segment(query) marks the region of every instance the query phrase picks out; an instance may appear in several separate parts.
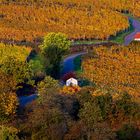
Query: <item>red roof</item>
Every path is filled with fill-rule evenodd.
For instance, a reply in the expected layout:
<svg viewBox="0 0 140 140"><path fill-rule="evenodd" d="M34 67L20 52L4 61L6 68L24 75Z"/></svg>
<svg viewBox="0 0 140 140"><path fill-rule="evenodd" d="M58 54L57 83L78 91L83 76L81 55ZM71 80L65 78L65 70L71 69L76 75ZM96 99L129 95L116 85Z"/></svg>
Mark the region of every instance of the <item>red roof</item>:
<svg viewBox="0 0 140 140"><path fill-rule="evenodd" d="M140 39L140 32L136 34L134 38L136 39Z"/></svg>

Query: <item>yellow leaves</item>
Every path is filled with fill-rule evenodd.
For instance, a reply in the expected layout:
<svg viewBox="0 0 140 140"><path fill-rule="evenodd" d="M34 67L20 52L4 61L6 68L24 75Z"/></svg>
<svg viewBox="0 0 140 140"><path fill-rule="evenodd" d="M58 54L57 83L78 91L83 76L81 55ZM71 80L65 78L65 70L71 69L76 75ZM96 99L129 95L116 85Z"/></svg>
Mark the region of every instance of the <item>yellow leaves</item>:
<svg viewBox="0 0 140 140"><path fill-rule="evenodd" d="M0 114L2 114L7 116L12 115L16 113L16 109L18 104L18 100L16 94L14 93L0 93Z"/></svg>
<svg viewBox="0 0 140 140"><path fill-rule="evenodd" d="M115 46L110 49L105 49L104 47L98 48L95 50L98 56L98 58L86 59L83 62L83 69L84 71L83 76L93 82L97 85L101 87L108 88L114 90L116 93L127 92L135 98L137 98L139 97L140 85L140 62L139 64L140 56L140 52L139 47L135 46L136 45L132 45L128 47L119 47Z"/></svg>
<svg viewBox="0 0 140 140"><path fill-rule="evenodd" d="M0 43L0 64L2 64L6 58L11 56L16 58L20 60L21 61L25 61L27 57L30 53L31 52L31 48L23 46L22 47L20 46L6 45L2 43Z"/></svg>
<svg viewBox="0 0 140 140"><path fill-rule="evenodd" d="M18 129L12 126L0 125L0 139L3 140L7 139L14 140L19 140L18 136L17 135L19 131Z"/></svg>
<svg viewBox="0 0 140 140"><path fill-rule="evenodd" d="M101 89L99 89L95 90L92 94L92 96L101 96L106 94L106 92L105 91Z"/></svg>

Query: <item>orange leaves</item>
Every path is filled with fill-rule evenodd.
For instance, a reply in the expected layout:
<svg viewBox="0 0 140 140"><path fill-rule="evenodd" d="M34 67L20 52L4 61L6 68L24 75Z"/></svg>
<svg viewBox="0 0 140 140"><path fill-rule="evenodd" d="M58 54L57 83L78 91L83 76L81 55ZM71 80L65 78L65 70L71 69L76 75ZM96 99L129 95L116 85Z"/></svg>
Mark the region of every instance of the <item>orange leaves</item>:
<svg viewBox="0 0 140 140"><path fill-rule="evenodd" d="M20 41L24 40L32 42L36 38L41 37L45 35L49 32L62 32L68 35L70 37L68 38L79 39L91 38L100 39L105 39L109 37L110 35L114 35L121 30L126 30L129 26L128 19L119 13L115 11L113 11L108 8L101 8L100 2L97 2L96 5L94 4L89 9L88 7L89 3L93 3L92 1L85 2L77 0L75 1L67 1L61 0L63 1L59 2L63 4L61 5L54 1L50 4L46 4L45 7L38 7L34 5L31 6L27 5L21 5L15 4L3 5L5 4L0 5L0 13L5 16L0 21L0 39L3 39ZM73 4L75 6L69 6L69 4Z"/></svg>
<svg viewBox="0 0 140 140"><path fill-rule="evenodd" d="M64 86L60 91L60 93L65 94L67 94L72 95L77 93L77 92L81 90L82 89L78 86Z"/></svg>

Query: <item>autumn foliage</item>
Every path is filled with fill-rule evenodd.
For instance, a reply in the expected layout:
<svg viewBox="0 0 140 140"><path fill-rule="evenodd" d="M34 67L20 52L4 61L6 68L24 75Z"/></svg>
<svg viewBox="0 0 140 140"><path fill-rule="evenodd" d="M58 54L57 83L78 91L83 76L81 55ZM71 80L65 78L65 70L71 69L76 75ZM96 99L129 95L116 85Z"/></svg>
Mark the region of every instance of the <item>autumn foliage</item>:
<svg viewBox="0 0 140 140"><path fill-rule="evenodd" d="M14 115L16 112L17 107L18 103L18 101L15 91L16 87L16 83L15 79L11 76L9 76L0 71L0 119L6 116Z"/></svg>
<svg viewBox="0 0 140 140"><path fill-rule="evenodd" d="M29 54L31 50L32 49L23 46L23 47L16 46L12 45L7 45L0 43L0 119L4 117L7 117L15 115L18 104L18 99L16 94L17 84L18 86L19 82L23 82L29 75L28 76L29 71L27 70L27 66L25 62L27 57Z"/></svg>
<svg viewBox="0 0 140 140"><path fill-rule="evenodd" d="M30 53L31 52L31 48L23 46L22 47L20 46L12 45L8 45L1 43L0 44L0 66L3 62L4 63L5 60L9 57L14 57L19 60L21 61L25 61L27 57Z"/></svg>
<svg viewBox="0 0 140 140"><path fill-rule="evenodd" d="M113 46L112 48L108 48L104 47L97 48L93 51L97 54L96 58L88 58L84 60L82 65L84 71L83 76L93 82L98 86L102 88L107 88L105 89L111 90L116 93L126 92L133 96L134 97L138 98L139 96L140 86L139 82L140 76L140 50L139 45L131 44L133 45L127 46L129 47Z"/></svg>
<svg viewBox="0 0 140 140"><path fill-rule="evenodd" d="M35 40L46 35L47 33L52 32L61 32L67 34L70 39L103 39L101 40L108 39L112 35L116 35L117 32L128 29L129 23L127 17L109 7L105 7L104 5L99 2L90 0L86 2L81 1L77 0L76 1L70 0L67 1L63 0L58 1L54 1L34 2L9 2L8 4L2 3L0 6L0 13L1 17L0 24L0 39L3 40L17 41L28 42L35 42Z"/></svg>
<svg viewBox="0 0 140 140"><path fill-rule="evenodd" d="M68 94L71 95L75 94L80 91L80 87L78 86L64 86L60 91L60 93L64 94Z"/></svg>

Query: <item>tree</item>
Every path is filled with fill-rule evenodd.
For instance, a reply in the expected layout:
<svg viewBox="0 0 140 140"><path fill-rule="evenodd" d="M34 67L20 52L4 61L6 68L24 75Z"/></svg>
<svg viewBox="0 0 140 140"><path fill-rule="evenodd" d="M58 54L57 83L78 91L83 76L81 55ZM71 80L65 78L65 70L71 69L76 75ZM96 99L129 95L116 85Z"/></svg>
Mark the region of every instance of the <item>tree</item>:
<svg viewBox="0 0 140 140"><path fill-rule="evenodd" d="M44 58L42 56L38 55L36 56L34 57L36 58L31 59L29 63L30 66L34 74L34 79L35 77L36 81L42 79L44 76L45 78L45 73L44 62Z"/></svg>
<svg viewBox="0 0 140 140"><path fill-rule="evenodd" d="M1 67L0 68L4 74L5 73L7 75L11 76L16 80L17 86L20 83L28 82L30 83L34 82L31 79L33 75L33 72L32 72L31 68L27 62L21 61L17 58L10 56L6 58L3 63Z"/></svg>
<svg viewBox="0 0 140 140"><path fill-rule="evenodd" d="M4 117L8 117L15 114L17 108L18 102L18 100L15 92L16 88L16 82L14 78L15 77L10 76L6 74L1 71L0 72L0 120L2 120L6 118Z"/></svg>
<svg viewBox="0 0 140 140"><path fill-rule="evenodd" d="M68 51L70 46L70 42L67 38L67 36L61 33L49 33L48 35L44 37L44 41L42 45L40 46L41 52L44 56L46 60L46 65L47 73L56 78L58 77L58 75L60 68L60 63L62 59L62 56Z"/></svg>
<svg viewBox="0 0 140 140"><path fill-rule="evenodd" d="M52 90L50 89L55 89L56 92L59 87L59 85L58 81L49 76L46 76L44 80L39 83L38 83L37 87L38 91L38 93L42 95L43 94L45 94L49 92L50 91Z"/></svg>
<svg viewBox="0 0 140 140"><path fill-rule="evenodd" d="M17 129L13 127L9 127L2 125L0 125L0 139L3 140L19 140L18 136L17 133L18 135L18 130Z"/></svg>
<svg viewBox="0 0 140 140"><path fill-rule="evenodd" d="M4 92L15 91L16 89L16 83L17 85L15 78L12 76L10 76L6 74L0 70L0 92Z"/></svg>
<svg viewBox="0 0 140 140"><path fill-rule="evenodd" d="M129 124L124 125L118 132L117 130L117 138L120 140L132 140L133 139L138 140L140 138L137 134L137 129L133 126Z"/></svg>

